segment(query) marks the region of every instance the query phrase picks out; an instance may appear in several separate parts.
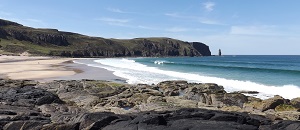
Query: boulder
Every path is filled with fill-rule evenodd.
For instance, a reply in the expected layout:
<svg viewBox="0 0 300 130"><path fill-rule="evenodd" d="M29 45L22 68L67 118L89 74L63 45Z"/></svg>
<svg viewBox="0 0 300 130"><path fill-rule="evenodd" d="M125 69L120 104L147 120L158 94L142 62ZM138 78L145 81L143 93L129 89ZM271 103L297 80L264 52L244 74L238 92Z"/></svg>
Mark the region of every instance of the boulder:
<svg viewBox="0 0 300 130"><path fill-rule="evenodd" d="M126 90L124 85L115 83L105 82L107 81L86 80L72 80L68 81L58 81L47 83L41 84L36 87L41 88L57 93L55 94L58 94L59 98L68 103L71 103L77 106L83 107L88 109L98 104L99 103L99 99L102 98L113 96L121 93L125 91Z"/></svg>
<svg viewBox="0 0 300 130"><path fill-rule="evenodd" d="M278 106L285 103L285 99L283 97L276 95L272 98L268 98L270 99L263 100L261 106L258 107L263 111L265 111L269 109L274 109Z"/></svg>
<svg viewBox="0 0 300 130"><path fill-rule="evenodd" d="M158 83L158 85L157 85L160 91L161 90L164 94L166 96L178 96L180 91L185 89L188 88L188 84L187 81L177 80L173 81L166 81Z"/></svg>
<svg viewBox="0 0 300 130"><path fill-rule="evenodd" d="M50 117L51 119L51 121L56 122L67 123L73 118L76 116L87 112L87 110L80 108L76 106L69 106L66 104L59 104L53 103L51 104L45 104L38 107L40 112L45 116Z"/></svg>
<svg viewBox="0 0 300 130"><path fill-rule="evenodd" d="M1 102L15 106L19 106L32 107L35 105L39 105L55 103L62 103L64 102L60 100L58 96L50 92L37 88L35 88L31 86L26 86L20 87L22 86L18 86L16 87L2 87L2 89L0 91L0 100Z"/></svg>
<svg viewBox="0 0 300 130"><path fill-rule="evenodd" d="M276 95L272 98L266 99L261 101L259 100L255 100L251 102L247 103L244 104L243 107L246 111L257 111L257 110L262 112L266 111L270 109L274 109L278 106L286 103L287 101L283 97Z"/></svg>
<svg viewBox="0 0 300 130"><path fill-rule="evenodd" d="M291 105L298 109L300 109L300 97L296 98L295 98L290 101Z"/></svg>
<svg viewBox="0 0 300 130"><path fill-rule="evenodd" d="M184 95L184 98L190 100L194 100L199 102L203 104L210 105L218 107L229 106L237 106L242 107L244 103L248 102L248 98L245 95L237 93L227 93L225 92L223 87L215 84L203 84L201 85L196 85L187 89Z"/></svg>

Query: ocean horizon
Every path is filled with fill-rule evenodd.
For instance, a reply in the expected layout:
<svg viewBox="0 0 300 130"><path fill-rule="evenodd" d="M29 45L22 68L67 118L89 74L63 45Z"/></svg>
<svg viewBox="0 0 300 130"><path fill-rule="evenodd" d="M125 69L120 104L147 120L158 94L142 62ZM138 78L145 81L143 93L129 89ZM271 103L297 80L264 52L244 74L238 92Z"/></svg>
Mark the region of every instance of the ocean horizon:
<svg viewBox="0 0 300 130"><path fill-rule="evenodd" d="M253 91L257 91L261 93L252 96L264 99L271 97L274 95L280 95L286 98L291 99L299 96L300 90L300 55L225 55L223 56L195 57L148 57L126 58L104 58L94 59L76 60L75 63L78 63L93 67L102 68L112 71L114 75L127 79L126 82L130 84L136 84L140 83L149 84L156 84L162 81L171 80L185 80L189 82L202 83L215 83L223 86L227 92L240 91L240 90Z"/></svg>

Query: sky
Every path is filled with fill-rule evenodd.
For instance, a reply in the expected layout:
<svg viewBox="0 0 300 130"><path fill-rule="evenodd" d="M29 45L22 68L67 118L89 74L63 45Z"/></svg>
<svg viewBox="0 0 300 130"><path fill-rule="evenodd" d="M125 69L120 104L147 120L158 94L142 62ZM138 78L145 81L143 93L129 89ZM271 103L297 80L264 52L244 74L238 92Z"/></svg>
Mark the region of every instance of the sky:
<svg viewBox="0 0 300 130"><path fill-rule="evenodd" d="M300 55L300 0L290 0L286 1L282 0L84 0L50 0L46 1L38 0L0 0L0 18L20 23L26 26L37 28L53 28L64 31L80 33L85 35L108 38L113 38L128 39L142 37L167 37L192 42L202 42L206 44L210 47L212 54L218 54L218 49L222 49L222 53L226 55Z"/></svg>

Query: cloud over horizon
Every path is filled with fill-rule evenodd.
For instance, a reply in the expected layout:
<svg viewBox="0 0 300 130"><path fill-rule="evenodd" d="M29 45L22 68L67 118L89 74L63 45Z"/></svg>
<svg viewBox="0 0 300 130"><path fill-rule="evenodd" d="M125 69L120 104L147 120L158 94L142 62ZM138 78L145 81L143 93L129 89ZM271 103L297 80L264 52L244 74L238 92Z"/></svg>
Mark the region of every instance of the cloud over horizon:
<svg viewBox="0 0 300 130"><path fill-rule="evenodd" d="M214 10L215 4L214 2L205 2L204 4L203 2L204 9L209 12L210 12Z"/></svg>

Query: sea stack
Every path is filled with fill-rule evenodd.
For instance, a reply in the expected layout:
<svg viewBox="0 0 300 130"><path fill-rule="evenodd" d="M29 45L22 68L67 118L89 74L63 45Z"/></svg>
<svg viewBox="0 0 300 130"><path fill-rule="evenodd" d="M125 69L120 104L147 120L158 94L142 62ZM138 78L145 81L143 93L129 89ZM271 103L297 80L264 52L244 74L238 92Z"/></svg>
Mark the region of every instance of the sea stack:
<svg viewBox="0 0 300 130"><path fill-rule="evenodd" d="M220 48L219 51L218 56L221 56L222 55L221 50Z"/></svg>

